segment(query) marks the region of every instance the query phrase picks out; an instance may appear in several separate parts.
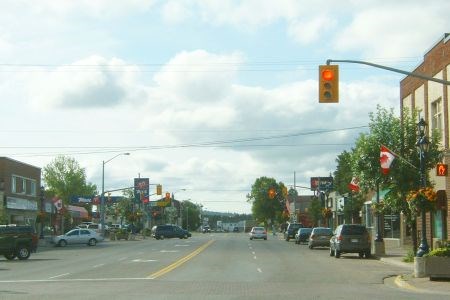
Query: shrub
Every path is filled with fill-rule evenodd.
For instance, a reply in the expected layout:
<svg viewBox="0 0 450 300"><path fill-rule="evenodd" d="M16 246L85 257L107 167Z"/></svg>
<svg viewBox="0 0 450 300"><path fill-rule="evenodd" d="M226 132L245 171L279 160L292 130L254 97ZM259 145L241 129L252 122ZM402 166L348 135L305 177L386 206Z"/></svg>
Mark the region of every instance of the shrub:
<svg viewBox="0 0 450 300"><path fill-rule="evenodd" d="M414 260L415 254L413 250L409 250L406 256L404 257L402 261L405 262L410 263L414 262Z"/></svg>
<svg viewBox="0 0 450 300"><path fill-rule="evenodd" d="M446 246L434 249L435 250L430 251L427 255L428 256L433 256L446 257L450 257L450 245L447 243L446 242Z"/></svg>

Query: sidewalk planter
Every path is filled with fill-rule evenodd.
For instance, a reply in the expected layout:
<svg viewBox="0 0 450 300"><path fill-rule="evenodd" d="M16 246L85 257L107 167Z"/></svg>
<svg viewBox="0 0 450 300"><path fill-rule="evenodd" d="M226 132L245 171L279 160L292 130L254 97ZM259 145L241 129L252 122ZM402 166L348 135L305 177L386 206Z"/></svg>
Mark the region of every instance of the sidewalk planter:
<svg viewBox="0 0 450 300"><path fill-rule="evenodd" d="M450 257L429 256L427 257L414 257L414 276L417 278L430 277L430 280L443 279L450 279Z"/></svg>
<svg viewBox="0 0 450 300"><path fill-rule="evenodd" d="M425 268L426 273L430 278L430 280L441 279L450 279L450 257L429 256L431 257L426 257Z"/></svg>

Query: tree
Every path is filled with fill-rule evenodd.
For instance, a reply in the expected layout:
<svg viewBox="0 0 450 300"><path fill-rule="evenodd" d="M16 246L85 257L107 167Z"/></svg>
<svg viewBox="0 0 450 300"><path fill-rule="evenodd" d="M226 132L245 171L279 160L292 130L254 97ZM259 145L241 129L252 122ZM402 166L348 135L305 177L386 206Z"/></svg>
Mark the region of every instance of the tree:
<svg viewBox="0 0 450 300"><path fill-rule="evenodd" d="M181 205L182 209L182 227L183 227L190 230L194 230L198 228L201 224L200 215L200 207L197 205L187 200L183 201Z"/></svg>
<svg viewBox="0 0 450 300"><path fill-rule="evenodd" d="M338 155L337 160L336 158L337 167L334 173L334 177L333 184L334 190L338 192L340 195L344 195L344 194L349 192L349 188L348 185L351 181L353 176L352 171L352 156L351 152L344 151Z"/></svg>
<svg viewBox="0 0 450 300"><path fill-rule="evenodd" d="M313 227L318 226L318 222L322 219L322 206L318 197L316 196L314 196L310 204L310 207L308 213L313 223Z"/></svg>
<svg viewBox="0 0 450 300"><path fill-rule="evenodd" d="M273 225L275 220L280 220L284 209L287 194L287 190L283 182L277 183L275 179L266 177L259 177L252 186L251 193L247 195L247 201L252 203L252 212L254 217L257 222L260 222L267 226L269 219Z"/></svg>
<svg viewBox="0 0 450 300"><path fill-rule="evenodd" d="M67 205L71 196L78 195L87 195L89 196L97 194L97 189L96 185L86 182L86 178L85 169L81 168L76 160L72 158L63 156L58 156L48 165L43 168L43 179L47 186L47 190L48 194L60 197L63 201L63 203Z"/></svg>
<svg viewBox="0 0 450 300"><path fill-rule="evenodd" d="M352 154L352 171L358 176L363 193L373 190L378 186L382 189L390 189L385 200L388 207L394 211L398 212L402 211L406 216L407 221L415 228L415 217L413 212L409 208L406 201L406 195L409 191L417 190L420 185L420 173L417 166L419 166L419 157L416 147L417 137L417 110L412 113L405 110L402 114L402 118L395 117L392 109L389 110L377 107L377 113L371 113L369 126L370 132L366 134L361 134L356 142L356 146ZM437 132L433 132L430 138L430 145L425 168L427 172L439 161L442 153L439 149L439 137ZM390 171L388 176L382 174L380 167L380 145L384 145L400 156L396 158L391 166ZM413 231L413 240L416 234ZM414 240L414 249L417 243Z"/></svg>

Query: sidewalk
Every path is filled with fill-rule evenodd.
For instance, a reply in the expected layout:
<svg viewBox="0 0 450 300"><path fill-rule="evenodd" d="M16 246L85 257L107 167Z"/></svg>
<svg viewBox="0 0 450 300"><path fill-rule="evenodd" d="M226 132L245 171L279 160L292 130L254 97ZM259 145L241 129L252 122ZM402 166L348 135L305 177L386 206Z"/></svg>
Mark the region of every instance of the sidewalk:
<svg viewBox="0 0 450 300"><path fill-rule="evenodd" d="M419 278L414 278L414 263L403 262L403 258L405 258L408 252L406 248L391 246L386 246L389 244L386 244L385 255L377 257L378 256L374 256L382 262L393 265L397 266L404 267L409 270L407 273L397 275L393 280L393 282L397 287L409 290L415 292L448 295L450 296L450 280L446 281L431 281L429 277Z"/></svg>

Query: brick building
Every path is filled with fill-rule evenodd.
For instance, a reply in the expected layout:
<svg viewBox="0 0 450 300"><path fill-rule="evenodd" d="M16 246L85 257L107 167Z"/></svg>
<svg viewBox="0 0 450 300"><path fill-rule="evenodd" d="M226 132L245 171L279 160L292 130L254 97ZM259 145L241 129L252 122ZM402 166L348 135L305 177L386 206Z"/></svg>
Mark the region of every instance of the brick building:
<svg viewBox="0 0 450 300"><path fill-rule="evenodd" d="M429 125L428 136L432 130L437 129L442 133L442 146L445 150L444 163L450 164L449 140L450 132L450 111L449 100L450 86L432 81L425 80L407 75L400 83L400 108L418 109L421 113L421 115ZM427 213L426 223L427 225L427 238L430 246L438 240L450 240L450 234L449 230L450 226L450 204L448 196L450 195L450 178L436 176L435 170L431 170L428 175L430 179L435 185L435 189L438 193L438 198L435 212ZM450 33L446 33L425 53L423 61L412 73L419 73L439 79L449 81L450 77ZM418 228L420 231L422 221L419 217L418 224Z"/></svg>
<svg viewBox="0 0 450 300"><path fill-rule="evenodd" d="M40 206L41 169L37 167L27 164L5 157L0 157L0 218L2 223L23 224L35 225L36 217Z"/></svg>

